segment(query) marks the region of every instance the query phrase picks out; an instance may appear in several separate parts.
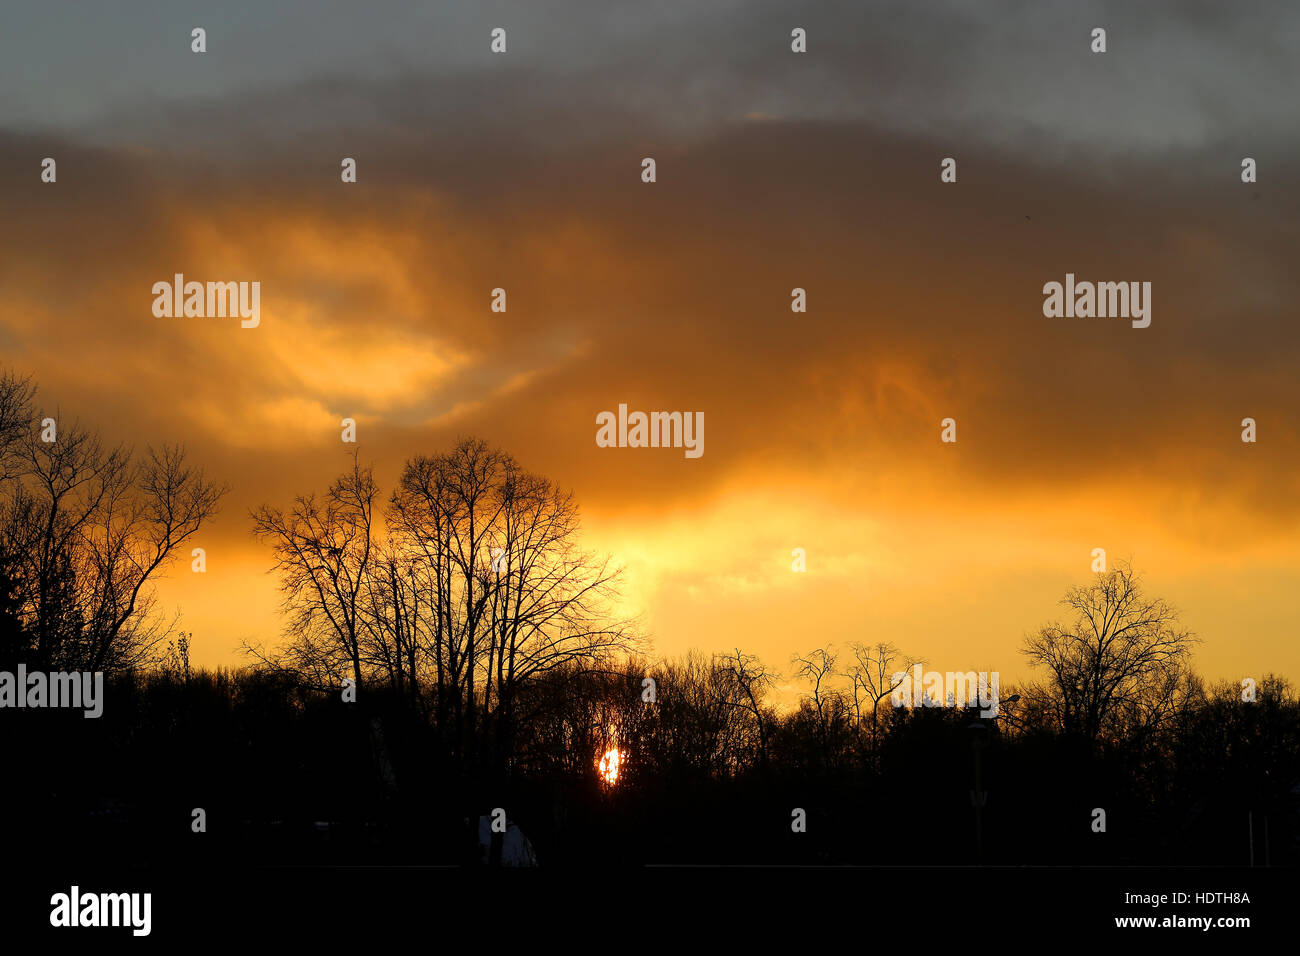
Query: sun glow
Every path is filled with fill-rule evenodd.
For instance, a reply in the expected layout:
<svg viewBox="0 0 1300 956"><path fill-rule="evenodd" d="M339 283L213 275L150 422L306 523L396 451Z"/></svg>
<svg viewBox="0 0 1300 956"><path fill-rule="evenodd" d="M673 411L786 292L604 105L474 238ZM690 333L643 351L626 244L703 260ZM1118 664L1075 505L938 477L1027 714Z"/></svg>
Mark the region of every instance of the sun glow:
<svg viewBox="0 0 1300 956"><path fill-rule="evenodd" d="M620 764L623 756L618 749L611 749L605 753L599 762L598 771L601 778L607 785L613 785L618 782Z"/></svg>

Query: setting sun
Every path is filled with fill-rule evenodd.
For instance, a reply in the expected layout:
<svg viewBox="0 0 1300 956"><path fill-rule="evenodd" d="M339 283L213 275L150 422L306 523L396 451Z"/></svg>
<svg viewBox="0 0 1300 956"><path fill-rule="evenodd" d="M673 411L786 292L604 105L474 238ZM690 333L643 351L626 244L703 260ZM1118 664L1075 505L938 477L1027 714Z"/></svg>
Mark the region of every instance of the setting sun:
<svg viewBox="0 0 1300 956"><path fill-rule="evenodd" d="M620 764L622 756L619 750L611 749L605 753L599 762L598 769L601 778L607 785L612 785L618 782Z"/></svg>

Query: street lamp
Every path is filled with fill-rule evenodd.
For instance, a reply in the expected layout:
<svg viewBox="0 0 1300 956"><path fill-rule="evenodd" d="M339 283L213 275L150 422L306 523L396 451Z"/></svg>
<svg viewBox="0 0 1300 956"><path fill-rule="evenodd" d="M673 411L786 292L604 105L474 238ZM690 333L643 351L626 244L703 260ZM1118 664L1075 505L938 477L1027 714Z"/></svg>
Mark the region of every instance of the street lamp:
<svg viewBox="0 0 1300 956"><path fill-rule="evenodd" d="M987 792L982 789L982 770L981 752L986 743L988 730L984 723L979 719L978 710L973 708L977 718L968 727L971 735L974 763L974 787L971 791L971 799L975 812L976 848L976 866L980 865L982 857L982 810L987 798Z"/></svg>
<svg viewBox="0 0 1300 956"><path fill-rule="evenodd" d="M982 855L982 811L988 796L982 785L982 766L981 751L987 745L988 729L981 719L979 704L970 707L975 718L968 727L971 734L974 768L974 787L971 791L971 799L975 812L976 848L976 866L981 865ZM1021 697L1017 694L1006 699L1006 703L1016 703Z"/></svg>

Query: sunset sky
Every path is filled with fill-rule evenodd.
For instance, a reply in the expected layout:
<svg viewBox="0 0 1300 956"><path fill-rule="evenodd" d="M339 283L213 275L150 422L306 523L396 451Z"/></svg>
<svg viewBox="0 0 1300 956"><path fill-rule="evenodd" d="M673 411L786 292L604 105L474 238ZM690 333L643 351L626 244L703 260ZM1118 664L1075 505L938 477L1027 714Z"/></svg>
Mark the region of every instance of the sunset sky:
<svg viewBox="0 0 1300 956"><path fill-rule="evenodd" d="M466 2L317 4L310 15L283 4L132 3L122 10L65 3L8 3L0 21L0 364L37 379L40 403L136 446L177 440L232 493L196 544L209 552L206 576L176 563L158 594L181 612L199 665L238 665L241 641L274 643L283 625L269 550L251 539L248 508L325 488L348 461L339 420L356 418L360 450L388 491L407 456L444 450L460 435L480 435L576 493L589 545L626 565L625 595L663 655L743 648L784 669L792 653L833 642L890 640L942 670L985 669L1022 677L1021 637L1057 615L1064 590L1087 581L1093 548L1128 559L1202 640L1195 663L1209 678L1300 674L1300 383L1300 158L1296 109L1300 7L1283 3L1090 3ZM151 286L177 273L198 281L261 281L261 327L241 330L237 319L155 318ZM1082 280L1152 282L1152 322L1043 317L1043 285L1070 272ZM705 412L705 452L596 447L596 414L618 408ZM341 158L357 158L358 183L340 183ZM490 30L507 29L508 53L489 53ZM1090 31L1107 28L1108 53L1090 53ZM940 183L942 158L958 160L958 183ZM1258 184L1241 183L1242 157L1258 161ZM807 29L808 53L790 52L792 28ZM808 313L790 312L792 288L807 289ZM193 27L207 29L207 54L190 52ZM507 289L508 313L489 311L493 288ZM943 418L957 420L957 444L939 442ZM58 183L40 183L45 156L57 159ZM1241 442L1242 418L1258 421L1258 443ZM657 183L640 182L645 156L657 159ZM791 573L794 547L807 550L807 574Z"/></svg>

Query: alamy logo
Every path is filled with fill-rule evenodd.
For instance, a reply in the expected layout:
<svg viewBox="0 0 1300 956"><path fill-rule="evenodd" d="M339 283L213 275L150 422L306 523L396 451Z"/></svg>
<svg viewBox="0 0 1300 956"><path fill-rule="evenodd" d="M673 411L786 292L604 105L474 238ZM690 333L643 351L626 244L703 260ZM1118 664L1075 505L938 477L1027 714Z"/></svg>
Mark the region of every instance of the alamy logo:
<svg viewBox="0 0 1300 956"><path fill-rule="evenodd" d="M892 706L929 707L965 707L978 705L982 717L996 717L998 713L999 689L999 672L925 672L918 663L910 672L898 672L891 675L891 684L894 689L890 696Z"/></svg>
<svg viewBox="0 0 1300 956"><path fill-rule="evenodd" d="M700 458L704 452L703 442L704 412L670 412L658 411L649 413L638 411L628 413L626 404L619 404L617 418L612 411L601 411L596 417L596 423L599 427L596 436L597 447L663 447L684 448L686 458Z"/></svg>
<svg viewBox="0 0 1300 956"><path fill-rule="evenodd" d="M1046 283L1043 288L1044 297L1043 314L1047 317L1115 317L1132 319L1131 325L1135 328L1147 328L1151 321L1151 282L1075 282L1074 274L1067 272L1065 284L1053 281Z"/></svg>
<svg viewBox="0 0 1300 956"><path fill-rule="evenodd" d="M55 927L132 927L134 936L149 936L151 929L151 893L95 893L81 894L78 885L73 885L68 893L56 893L51 898L50 924Z"/></svg>
<svg viewBox="0 0 1300 956"><path fill-rule="evenodd" d="M153 305L153 314L157 317L242 317L241 328L256 328L260 323L260 281L212 282L185 281L183 274L175 274L171 283L164 280L154 283L152 291L156 298Z"/></svg>
<svg viewBox="0 0 1300 956"><path fill-rule="evenodd" d="M85 709L84 718L100 718L103 708L103 672L46 673L37 671L29 673L25 664L19 663L16 673L0 670L0 707L33 708L68 708Z"/></svg>

